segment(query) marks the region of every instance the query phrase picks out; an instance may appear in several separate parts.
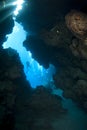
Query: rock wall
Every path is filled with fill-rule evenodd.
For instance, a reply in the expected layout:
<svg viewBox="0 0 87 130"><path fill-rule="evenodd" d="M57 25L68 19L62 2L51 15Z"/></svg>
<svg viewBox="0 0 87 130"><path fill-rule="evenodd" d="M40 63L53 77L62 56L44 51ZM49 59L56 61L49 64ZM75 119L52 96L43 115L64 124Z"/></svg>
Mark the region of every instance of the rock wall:
<svg viewBox="0 0 87 130"><path fill-rule="evenodd" d="M54 78L56 86L59 87L64 90L64 96L72 99L78 103L80 107L84 108L85 111L87 111L87 81L86 76L87 78L87 72L86 68L87 64L87 52L86 47L87 49L86 40L87 36L86 31L87 27L86 25L87 19L86 21L87 15L81 12L77 11L73 10L75 11L72 11L65 16L66 24L68 28L72 33L73 35L70 45L68 43L68 48L66 48L72 52L72 56L68 58L68 56L67 59L68 59L66 62L66 59L64 57L62 60L64 60L65 59L66 64L66 66L64 65L63 61L59 60L60 58L58 60L59 64L62 63L63 63L64 66L62 68L60 65L60 68ZM71 61L72 64L67 64L70 61ZM73 60L70 60L72 57L73 57ZM65 57L65 55L63 55L61 56Z"/></svg>
<svg viewBox="0 0 87 130"><path fill-rule="evenodd" d="M16 118L18 114L18 110L20 109L21 103L25 98L25 96L27 101L27 97L28 99L31 91L31 88L29 84L26 80L26 78L23 71L23 67L20 62L19 57L16 51L15 51L11 49L6 49L8 50L0 50L0 129L5 130L6 128L10 130L13 130L15 127L15 123L16 125L17 120Z"/></svg>

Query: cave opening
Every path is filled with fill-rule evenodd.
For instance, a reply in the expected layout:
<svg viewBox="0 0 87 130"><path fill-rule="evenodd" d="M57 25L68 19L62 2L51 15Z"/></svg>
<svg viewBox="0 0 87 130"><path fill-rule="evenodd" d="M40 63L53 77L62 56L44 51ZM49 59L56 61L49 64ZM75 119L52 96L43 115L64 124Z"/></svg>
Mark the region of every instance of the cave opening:
<svg viewBox="0 0 87 130"><path fill-rule="evenodd" d="M41 85L46 86L51 82L53 82L53 75L54 75L56 70L54 66L51 64L50 64L48 69L46 69L35 60L33 58L31 52L26 50L27 49L23 46L23 42L26 40L27 34L28 33L24 30L22 25L16 21L16 16L18 15L19 11L20 10L22 9L22 5L24 2L23 0L19 1L19 0L15 2L14 1L13 5L17 5L17 6L14 12L12 13L14 13L13 18L14 22L14 26L11 34L7 35L6 34L7 41L3 43L3 47L4 49L11 48L15 50L16 50L19 55L22 65L23 63L24 68L24 72L26 76L26 78L29 82L32 88L36 88L36 87Z"/></svg>

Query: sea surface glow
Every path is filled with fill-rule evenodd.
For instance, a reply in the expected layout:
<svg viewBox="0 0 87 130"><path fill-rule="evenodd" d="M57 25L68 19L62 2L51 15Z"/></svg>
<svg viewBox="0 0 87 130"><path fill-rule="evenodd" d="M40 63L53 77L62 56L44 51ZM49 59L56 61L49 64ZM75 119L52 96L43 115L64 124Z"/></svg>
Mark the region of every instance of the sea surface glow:
<svg viewBox="0 0 87 130"><path fill-rule="evenodd" d="M16 16L20 13L19 12L22 8L22 6L24 2L24 0L15 0L17 1L13 2L14 3L12 4L17 6L14 12L15 17Z"/></svg>

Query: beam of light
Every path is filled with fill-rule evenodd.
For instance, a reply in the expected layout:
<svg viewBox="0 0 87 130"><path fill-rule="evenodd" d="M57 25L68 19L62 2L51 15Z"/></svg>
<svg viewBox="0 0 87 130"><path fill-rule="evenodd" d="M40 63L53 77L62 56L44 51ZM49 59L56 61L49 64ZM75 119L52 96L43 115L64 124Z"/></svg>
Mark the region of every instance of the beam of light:
<svg viewBox="0 0 87 130"><path fill-rule="evenodd" d="M10 7L13 6L13 2L3 1L4 2L0 2L0 11L6 10L5 9ZM6 19L13 14L13 11L12 11L8 13L7 14L0 18L0 23L4 21ZM2 13L3 13L3 12L2 11Z"/></svg>
<svg viewBox="0 0 87 130"><path fill-rule="evenodd" d="M3 21L11 15L14 14L15 17L12 18L15 19L17 18L14 18L18 15L20 9L21 10L22 9L22 5L24 2L24 0L16 0L15 2L7 1L0 2L0 11L1 11L7 8L12 6L16 6L16 10L15 8L14 13L13 11L8 14L2 18L1 17L0 22L2 22Z"/></svg>
<svg viewBox="0 0 87 130"><path fill-rule="evenodd" d="M15 25L13 29L13 32L11 34L7 35L6 34L7 40L7 41L3 43L3 47L4 49L8 48L12 48L18 52L19 56L21 61L24 66L24 72L26 76L26 78L29 82L31 85L31 87L35 88L36 86L41 85L46 85L50 82L52 81L52 77L55 72L55 68L54 66L50 64L48 69L46 69L42 66L35 60L32 57L32 56L31 52L26 50L26 49L23 45L23 41L25 41L26 37L26 33L23 29L22 25L21 25L15 21Z"/></svg>
<svg viewBox="0 0 87 130"><path fill-rule="evenodd" d="M17 16L19 12L19 10L23 9L22 8L22 4L24 3L24 0L15 0L17 1L13 2L14 3L12 4L17 6L14 12L14 15Z"/></svg>
<svg viewBox="0 0 87 130"><path fill-rule="evenodd" d="M0 23L4 21L6 19L14 13L12 12L10 12L10 13L4 16L4 17L0 19Z"/></svg>
<svg viewBox="0 0 87 130"><path fill-rule="evenodd" d="M4 1L0 2L0 11L4 10L5 9L10 7L18 5L14 2L8 1L6 1L2 0Z"/></svg>

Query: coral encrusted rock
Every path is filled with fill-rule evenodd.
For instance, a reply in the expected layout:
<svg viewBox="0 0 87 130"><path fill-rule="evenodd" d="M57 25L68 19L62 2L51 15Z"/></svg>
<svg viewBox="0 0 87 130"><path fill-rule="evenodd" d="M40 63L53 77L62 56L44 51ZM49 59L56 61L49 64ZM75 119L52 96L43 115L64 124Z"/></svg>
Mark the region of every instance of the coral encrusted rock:
<svg viewBox="0 0 87 130"><path fill-rule="evenodd" d="M65 17L66 24L68 28L73 34L76 38L73 38L72 41L72 45L71 43L70 48L72 52L74 55L83 59L87 59L87 14L84 13L79 11L73 10L72 11L68 13Z"/></svg>
<svg viewBox="0 0 87 130"><path fill-rule="evenodd" d="M84 40L82 39L86 40L87 38L87 14L74 10L71 11L71 12L67 14L65 18L67 26L72 32L76 37L79 37L77 38Z"/></svg>

